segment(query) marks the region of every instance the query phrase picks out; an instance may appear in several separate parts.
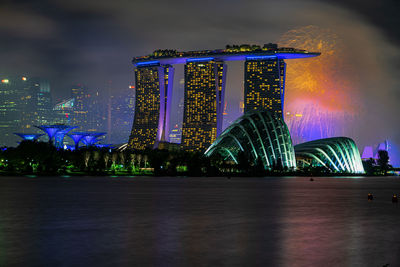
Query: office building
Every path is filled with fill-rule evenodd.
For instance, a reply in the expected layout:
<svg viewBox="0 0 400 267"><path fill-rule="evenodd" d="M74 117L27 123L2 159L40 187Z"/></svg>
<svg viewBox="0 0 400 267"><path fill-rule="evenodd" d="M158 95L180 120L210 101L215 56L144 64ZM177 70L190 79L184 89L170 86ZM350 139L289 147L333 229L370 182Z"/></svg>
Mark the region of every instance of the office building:
<svg viewBox="0 0 400 267"><path fill-rule="evenodd" d="M24 116L23 112L25 111L29 99L24 97L27 93L29 89L29 84L25 77L13 76L9 76L5 77L1 76L0 79L0 146L11 146L15 145L19 138L12 133L22 131L23 120ZM27 123L25 118L24 124L28 124Z"/></svg>

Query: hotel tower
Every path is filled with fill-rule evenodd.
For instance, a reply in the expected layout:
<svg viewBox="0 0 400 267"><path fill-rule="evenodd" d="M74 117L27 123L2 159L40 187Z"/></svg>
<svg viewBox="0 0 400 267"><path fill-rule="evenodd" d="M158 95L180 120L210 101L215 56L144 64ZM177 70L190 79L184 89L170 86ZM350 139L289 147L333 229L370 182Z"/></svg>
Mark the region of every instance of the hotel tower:
<svg viewBox="0 0 400 267"><path fill-rule="evenodd" d="M205 151L212 143L220 133L222 129L222 116L224 99L226 66L223 62L194 60L189 60L185 66L185 87L184 112L181 144L184 149L192 151Z"/></svg>

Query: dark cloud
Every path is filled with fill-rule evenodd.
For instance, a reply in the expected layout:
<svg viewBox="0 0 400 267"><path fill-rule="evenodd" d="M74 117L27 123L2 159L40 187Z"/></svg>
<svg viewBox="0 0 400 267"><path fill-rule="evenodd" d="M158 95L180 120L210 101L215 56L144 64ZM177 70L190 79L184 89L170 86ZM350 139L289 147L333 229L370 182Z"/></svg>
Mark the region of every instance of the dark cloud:
<svg viewBox="0 0 400 267"><path fill-rule="evenodd" d="M397 45L400 45L400 28L397 26L400 25L400 16L398 15L400 11L400 1L396 0L368 1L358 0L326 0L333 4L342 6L349 9L353 12L357 13L363 16L367 21L371 23L377 27L385 34L386 38Z"/></svg>

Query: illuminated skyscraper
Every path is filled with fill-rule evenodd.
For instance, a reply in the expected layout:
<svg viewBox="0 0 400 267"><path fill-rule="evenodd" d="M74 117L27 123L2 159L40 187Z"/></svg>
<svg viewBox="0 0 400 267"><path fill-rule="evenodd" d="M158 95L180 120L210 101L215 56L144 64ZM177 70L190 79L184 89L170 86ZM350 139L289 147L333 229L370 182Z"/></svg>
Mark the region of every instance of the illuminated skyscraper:
<svg viewBox="0 0 400 267"><path fill-rule="evenodd" d="M185 89L184 112L182 134L182 145L184 149L194 151L203 151L209 147L220 133L222 129L222 118L223 112L226 71L226 65L222 62L218 62L213 60L207 59L188 59L185 68Z"/></svg>
<svg viewBox="0 0 400 267"><path fill-rule="evenodd" d="M87 88L79 84L77 85L72 87L71 92L71 97L74 98L73 115L71 121L72 125L83 126L87 126L88 122L88 107L87 109L89 95L87 91Z"/></svg>
<svg viewBox="0 0 400 267"><path fill-rule="evenodd" d="M157 145L159 141L168 141L170 108L174 73L174 68L169 65L161 65L157 63L153 64L152 62L144 64L137 64L135 71L136 82L135 107L135 111L134 120L131 133L129 140L129 148L138 149L152 148Z"/></svg>
<svg viewBox="0 0 400 267"><path fill-rule="evenodd" d="M7 145L14 145L19 138L12 133L14 132L18 132L24 128L22 122L24 117L23 114L27 106L28 100L24 97L26 93L29 86L25 79L21 79L21 77L15 76L9 76L5 77L0 77L0 146Z"/></svg>
<svg viewBox="0 0 400 267"><path fill-rule="evenodd" d="M245 62L244 111L245 113L252 110L261 110L259 111L267 110L272 111L282 116L284 101L285 69L286 65L283 59L279 59L275 56L256 56L254 57L247 57Z"/></svg>
<svg viewBox="0 0 400 267"><path fill-rule="evenodd" d="M31 78L29 80L31 85L30 92L32 96L32 103L30 107L32 110L33 118L32 120L34 124L49 124L53 122L54 116L52 109L52 103L50 87L49 81L41 78Z"/></svg>
<svg viewBox="0 0 400 267"><path fill-rule="evenodd" d="M108 137L107 141L111 143L117 143L115 144L123 143L127 143L129 135L132 128L132 117L134 113L134 88L128 88L124 90L119 90L109 97L109 104L111 120L111 129L109 130Z"/></svg>
<svg viewBox="0 0 400 267"><path fill-rule="evenodd" d="M185 64L185 77L184 81L185 89L181 144L182 148L191 151L205 151L221 132L222 128L226 66L223 62L236 61L245 61L245 92L244 103L240 106L240 110L246 112L252 110L269 110L281 116L283 107L285 76L285 64L284 60L289 59L314 57L321 54L288 47L279 48L276 44L267 44L263 46L243 44L239 45L228 46L224 49L192 51L156 50L148 55L135 57L132 62L135 67L136 89L135 115L128 147L139 149L157 147L157 141L169 141L166 135L169 131L169 106L172 102L170 92L172 88L171 65L180 64ZM180 120L176 116L171 123L180 125Z"/></svg>

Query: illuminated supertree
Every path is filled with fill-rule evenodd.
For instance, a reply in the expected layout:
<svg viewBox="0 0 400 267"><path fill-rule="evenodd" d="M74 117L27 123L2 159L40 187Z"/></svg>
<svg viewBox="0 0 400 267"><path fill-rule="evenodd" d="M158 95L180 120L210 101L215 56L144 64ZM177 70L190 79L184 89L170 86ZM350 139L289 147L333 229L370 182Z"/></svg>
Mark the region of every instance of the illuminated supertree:
<svg viewBox="0 0 400 267"><path fill-rule="evenodd" d="M99 141L98 138L106 134L105 132L89 132L81 139L83 143L87 146L92 146Z"/></svg>
<svg viewBox="0 0 400 267"><path fill-rule="evenodd" d="M79 142L87 135L89 134L86 132L73 132L67 135L74 141L75 146L74 148L75 150L79 148Z"/></svg>
<svg viewBox="0 0 400 267"><path fill-rule="evenodd" d="M308 26L292 30L283 35L279 42L279 46L294 47L311 51L318 51L322 54L310 61L302 59L287 62L285 113L285 120L289 128L295 144L302 142L323 138L346 135L352 135L352 123L359 111L356 107L359 107L357 92L357 83L356 74L352 71L351 64L347 59L345 47L339 36L327 29L322 29L315 26Z"/></svg>
<svg viewBox="0 0 400 267"><path fill-rule="evenodd" d="M58 131L55 135L55 146L59 148L65 147L64 146L63 141L66 134L73 129L77 128L77 126L72 126L62 130Z"/></svg>
<svg viewBox="0 0 400 267"><path fill-rule="evenodd" d="M113 145L111 144L96 144L94 145L98 148L113 148Z"/></svg>
<svg viewBox="0 0 400 267"><path fill-rule="evenodd" d="M49 143L50 142L55 142L55 146L58 148L62 148L63 146L63 139L66 134L70 131L75 128L77 128L76 126L72 126L64 125L60 124L62 125L46 125L34 126L45 132L48 136Z"/></svg>
<svg viewBox="0 0 400 267"><path fill-rule="evenodd" d="M20 137L24 140L35 141L40 137L44 135L44 134L28 133L13 133L16 135Z"/></svg>

